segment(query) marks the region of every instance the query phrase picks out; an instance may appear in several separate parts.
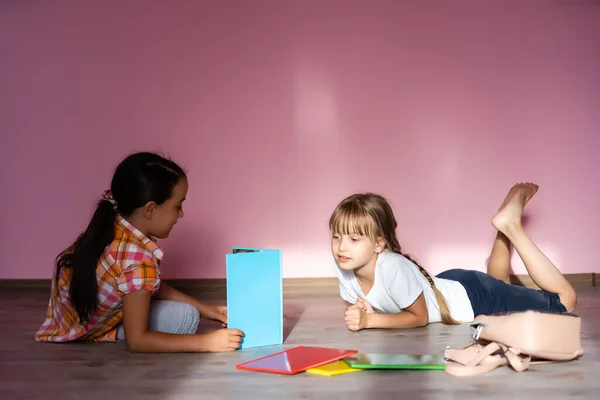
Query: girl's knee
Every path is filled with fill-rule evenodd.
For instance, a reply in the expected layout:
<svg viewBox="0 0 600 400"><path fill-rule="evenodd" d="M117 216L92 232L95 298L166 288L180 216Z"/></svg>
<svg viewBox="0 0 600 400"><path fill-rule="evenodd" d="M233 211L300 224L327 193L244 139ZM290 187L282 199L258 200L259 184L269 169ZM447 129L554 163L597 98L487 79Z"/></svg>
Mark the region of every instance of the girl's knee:
<svg viewBox="0 0 600 400"><path fill-rule="evenodd" d="M198 310L190 304L184 303L180 303L182 308L181 316L182 315L180 331L179 333L184 334L192 334L196 332L199 324L200 318L200 314Z"/></svg>
<svg viewBox="0 0 600 400"><path fill-rule="evenodd" d="M153 302L152 306L150 322L150 329L156 331L175 334L191 334L196 332L200 319L200 315L197 309L190 304L168 300L158 300Z"/></svg>
<svg viewBox="0 0 600 400"><path fill-rule="evenodd" d="M574 311L576 307L577 303L577 296L575 290L571 288L571 290L567 291L564 293L559 294L559 295L561 302L566 309L568 313L570 313Z"/></svg>

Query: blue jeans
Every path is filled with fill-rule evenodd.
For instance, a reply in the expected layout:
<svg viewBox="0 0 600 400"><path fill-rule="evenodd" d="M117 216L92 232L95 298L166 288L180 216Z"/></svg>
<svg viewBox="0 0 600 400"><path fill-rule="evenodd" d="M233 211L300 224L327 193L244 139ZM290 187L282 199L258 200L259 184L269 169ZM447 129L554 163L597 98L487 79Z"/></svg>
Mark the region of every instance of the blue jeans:
<svg viewBox="0 0 600 400"><path fill-rule="evenodd" d="M197 309L186 303L167 300L153 300L150 307L149 324L150 331L157 331L165 333L180 334L191 334L196 333L199 323L200 315ZM125 338L123 323L118 327L117 336L117 340L121 340Z"/></svg>
<svg viewBox="0 0 600 400"><path fill-rule="evenodd" d="M560 301L558 294L543 290L539 290L508 284L485 273L477 271L460 269L452 269L441 273L436 277L456 281L464 286L473 308L474 316L532 310L559 313L566 313L566 309Z"/></svg>

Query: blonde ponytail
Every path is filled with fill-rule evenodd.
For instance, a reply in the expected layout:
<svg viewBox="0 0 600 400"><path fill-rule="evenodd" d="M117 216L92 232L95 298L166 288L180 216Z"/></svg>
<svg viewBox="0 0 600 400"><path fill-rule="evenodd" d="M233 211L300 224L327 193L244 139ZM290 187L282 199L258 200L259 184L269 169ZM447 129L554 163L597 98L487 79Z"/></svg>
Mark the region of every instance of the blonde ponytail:
<svg viewBox="0 0 600 400"><path fill-rule="evenodd" d="M443 324L450 325L460 325L460 322L456 321L451 315L446 301L444 297L435 284L432 278L426 270L408 257L405 255L403 256L406 257L414 263L429 282L433 290L437 301L439 306L442 322Z"/></svg>

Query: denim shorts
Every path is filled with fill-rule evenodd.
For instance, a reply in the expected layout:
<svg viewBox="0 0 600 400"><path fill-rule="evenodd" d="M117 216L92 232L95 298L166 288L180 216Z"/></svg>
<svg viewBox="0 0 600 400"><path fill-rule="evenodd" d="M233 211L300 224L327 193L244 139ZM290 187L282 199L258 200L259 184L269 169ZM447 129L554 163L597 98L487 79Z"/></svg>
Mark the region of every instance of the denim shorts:
<svg viewBox="0 0 600 400"><path fill-rule="evenodd" d="M452 269L441 273L436 277L456 281L464 286L471 303L475 317L479 315L490 315L500 313L514 312L531 310L558 313L567 313L566 309L560 301L558 294L543 290L539 290L508 284L485 273L478 271L459 269Z"/></svg>

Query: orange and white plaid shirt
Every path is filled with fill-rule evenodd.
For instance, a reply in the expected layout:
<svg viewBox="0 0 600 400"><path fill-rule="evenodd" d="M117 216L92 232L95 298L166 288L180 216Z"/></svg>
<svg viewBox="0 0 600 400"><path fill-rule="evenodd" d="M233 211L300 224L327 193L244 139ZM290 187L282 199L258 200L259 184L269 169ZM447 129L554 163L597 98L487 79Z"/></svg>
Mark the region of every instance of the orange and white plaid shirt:
<svg viewBox="0 0 600 400"><path fill-rule="evenodd" d="M68 268L62 269L58 280L52 279L51 296L46 314L46 318L35 336L36 341L55 342L65 342L77 340L98 341L116 341L116 333L122 318L123 295L144 289L154 293L160 288L160 263L164 253L155 242L135 228L119 215L116 216L115 237L99 258L96 271L98 291L98 302L96 310L87 322L80 324L77 313L69 298L69 288L72 270ZM58 258L72 250L71 246L61 253Z"/></svg>

